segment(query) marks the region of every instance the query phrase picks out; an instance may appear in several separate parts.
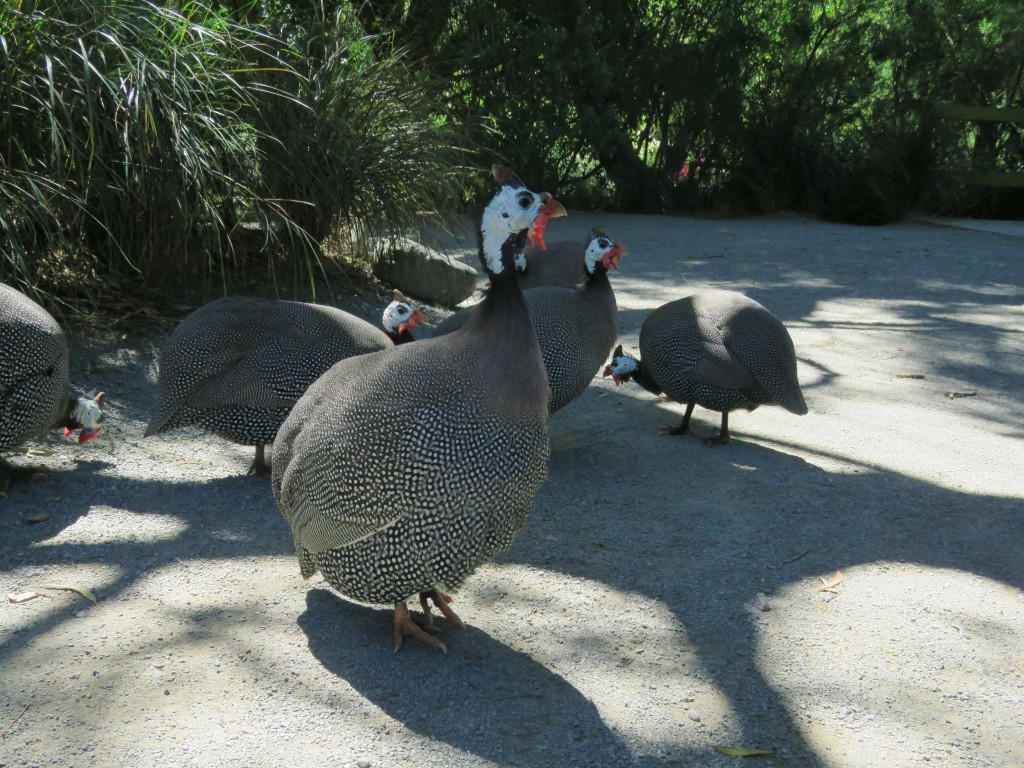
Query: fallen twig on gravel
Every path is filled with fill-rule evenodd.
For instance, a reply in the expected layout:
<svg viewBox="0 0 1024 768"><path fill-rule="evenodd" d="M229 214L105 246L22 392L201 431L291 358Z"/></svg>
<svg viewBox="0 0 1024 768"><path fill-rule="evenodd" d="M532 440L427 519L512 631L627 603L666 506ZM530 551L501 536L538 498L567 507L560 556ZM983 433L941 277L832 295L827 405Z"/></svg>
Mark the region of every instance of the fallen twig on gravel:
<svg viewBox="0 0 1024 768"><path fill-rule="evenodd" d="M810 552L810 548L805 548L802 552L786 560L782 561L782 564L789 564L795 562L799 560L805 556Z"/></svg>
<svg viewBox="0 0 1024 768"><path fill-rule="evenodd" d="M21 712L10 722L3 732L0 732L0 738L4 737L13 727L24 715L28 710L30 705L25 705Z"/></svg>

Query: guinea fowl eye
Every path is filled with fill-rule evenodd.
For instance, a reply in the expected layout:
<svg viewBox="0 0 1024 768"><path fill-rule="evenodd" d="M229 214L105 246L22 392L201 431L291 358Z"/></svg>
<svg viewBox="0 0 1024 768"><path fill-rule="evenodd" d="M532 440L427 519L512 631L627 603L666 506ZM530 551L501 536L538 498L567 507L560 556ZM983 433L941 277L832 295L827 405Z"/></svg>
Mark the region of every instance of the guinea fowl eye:
<svg viewBox="0 0 1024 768"><path fill-rule="evenodd" d="M517 195L517 203L522 209L526 209L530 207L533 201L533 195L524 192Z"/></svg>
<svg viewBox="0 0 1024 768"><path fill-rule="evenodd" d="M612 244L610 240L604 238L598 239L598 245L601 249L605 249L609 248Z"/></svg>

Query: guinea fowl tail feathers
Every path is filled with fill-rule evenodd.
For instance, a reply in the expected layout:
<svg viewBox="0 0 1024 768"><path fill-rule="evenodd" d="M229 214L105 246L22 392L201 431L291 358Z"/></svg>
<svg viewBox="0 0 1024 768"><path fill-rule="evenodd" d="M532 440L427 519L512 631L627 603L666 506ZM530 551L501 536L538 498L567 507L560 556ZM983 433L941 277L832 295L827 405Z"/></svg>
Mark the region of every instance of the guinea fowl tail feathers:
<svg viewBox="0 0 1024 768"><path fill-rule="evenodd" d="M778 397L777 402L788 411L796 415L806 415L808 412L808 407L798 384L795 389L789 391Z"/></svg>
<svg viewBox="0 0 1024 768"><path fill-rule="evenodd" d="M195 416L191 414L189 408L182 408L168 414L160 414L153 417L150 421L142 437L148 437L165 432L178 427L193 423Z"/></svg>

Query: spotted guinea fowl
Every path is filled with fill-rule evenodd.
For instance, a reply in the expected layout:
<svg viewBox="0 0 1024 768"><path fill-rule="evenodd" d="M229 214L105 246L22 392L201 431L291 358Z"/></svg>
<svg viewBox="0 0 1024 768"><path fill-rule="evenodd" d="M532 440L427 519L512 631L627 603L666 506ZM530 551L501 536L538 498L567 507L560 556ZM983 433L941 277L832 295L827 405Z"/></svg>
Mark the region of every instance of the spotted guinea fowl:
<svg viewBox="0 0 1024 768"><path fill-rule="evenodd" d="M686 434L695 404L722 413L719 436L704 440L709 444L724 444L729 441L728 412L739 409L752 410L762 405L780 405L794 414L803 415L808 411L798 380L796 357L792 339L782 322L760 304L736 292L709 290L667 303L654 310L642 326L639 342L641 359L625 354L619 344L603 375L612 375L617 385L632 379L654 394L665 394L674 401L688 404L681 422L677 427L662 427L662 434Z"/></svg>
<svg viewBox="0 0 1024 768"><path fill-rule="evenodd" d="M583 393L607 359L618 334L618 315L615 297L607 273L609 268L617 268L620 260L628 252L622 244L614 241L601 229L593 229L591 239L583 249L577 248L581 274L586 276L584 285L578 288L543 285L524 291L523 295L538 338L550 390L549 413L555 413ZM462 309L447 318L435 327L433 336L442 336L464 326L476 310L475 306Z"/></svg>
<svg viewBox="0 0 1024 768"><path fill-rule="evenodd" d="M592 229L586 241L559 241L546 246L532 245L516 255L516 275L519 286L528 297L527 291L542 286L573 288L580 286L589 276L585 262L588 248L593 244L599 230ZM434 326L430 336L441 336L463 327L477 304L457 310Z"/></svg>
<svg viewBox="0 0 1024 768"><path fill-rule="evenodd" d="M587 278L587 273L584 267L584 255L591 242L591 236L583 241L561 241L550 243L543 251L537 246L526 248L517 260L517 279L522 290L526 290L544 285L550 285L571 288L581 285Z"/></svg>
<svg viewBox="0 0 1024 768"><path fill-rule="evenodd" d="M0 451L12 449L50 429L64 429L65 436L74 430L81 430L77 442L83 443L96 436L102 419L103 393L87 397L72 397L69 393L69 372L67 339L60 326L46 310L23 293L5 284L0 284ZM12 477L35 474L40 469L16 467L0 458L0 487L5 487Z"/></svg>
<svg viewBox="0 0 1024 768"><path fill-rule="evenodd" d="M424 318L423 312L397 291L382 316L384 331L349 313L333 307L298 302L245 297L228 297L208 303L187 316L170 336L161 356L156 409L144 435L148 436L193 424L238 443L257 447L250 474L267 474L264 445L271 443L288 413L310 384L335 363L347 357L381 350L412 340L410 329Z"/></svg>
<svg viewBox="0 0 1024 768"><path fill-rule="evenodd" d="M490 289L469 324L455 333L340 362L317 381L298 402L274 442L272 488L279 507L292 528L302 575L307 578L319 570L330 585L351 600L393 605L395 650L408 634L444 652L446 646L412 620L405 601L417 594L431 629L430 600L456 625L462 626L443 591L455 589L477 567L507 545L526 521L534 494L546 476L549 447L546 426L547 394L540 351L514 273L514 255L525 243L528 231L538 236L548 217L564 215L564 208L548 194L535 194L511 171L497 165L491 170L500 187L483 213L479 232L481 262L489 277Z"/></svg>

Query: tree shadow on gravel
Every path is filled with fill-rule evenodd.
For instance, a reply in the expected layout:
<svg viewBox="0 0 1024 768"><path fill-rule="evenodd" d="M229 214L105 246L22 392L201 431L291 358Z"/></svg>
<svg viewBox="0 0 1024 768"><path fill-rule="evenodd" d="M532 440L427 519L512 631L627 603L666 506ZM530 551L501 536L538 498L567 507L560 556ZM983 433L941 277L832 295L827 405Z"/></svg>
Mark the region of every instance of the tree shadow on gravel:
<svg viewBox="0 0 1024 768"><path fill-rule="evenodd" d="M890 561L967 572L1024 590L1024 559L1019 557L1024 505L1008 476L1005 495L962 493L919 477L922 462L890 460L884 469L829 450L828 435L812 434L805 445L758 437L758 414L739 414L731 423L733 443L708 449L695 438L658 437L658 426L678 423L683 409L630 385L614 392L586 393L591 409L574 404L551 420L552 455L548 480L537 496L529 526L497 561L545 568L660 601L684 629L705 676L704 685L722 691L748 745L786 746L799 766L830 764L802 736L791 690L776 690L758 665L759 637L775 616L753 608L755 597L807 582L809 602L817 598L818 578L859 565ZM950 414L941 428L956 422L996 437L1024 435L1024 398L1021 394L1020 240L925 227L863 229L769 218L744 224L663 219L651 230L628 218L621 233L610 215L607 229L625 241L637 262L626 259L612 281L619 299L620 341L633 352L644 320L660 304L709 288L739 291L764 304L792 330L810 399L842 396L864 401L863 422L849 421L841 426L869 441L884 440L889 424L872 425L875 404L909 406L908 420L928 411ZM719 414L697 409L693 427L705 437L717 431ZM977 390L979 397L951 405L943 390ZM795 453L848 467L841 472L825 471ZM938 435L919 451L942 451ZM914 450L905 430L898 450ZM923 379L897 380L906 373Z"/></svg>
<svg viewBox="0 0 1024 768"><path fill-rule="evenodd" d="M325 589L311 589L307 594L307 609L297 620L308 639L309 649L327 671L351 684L363 697L419 735L441 741L480 758L516 766L637 765L621 741L603 722L594 705L564 679L523 653L512 650L472 626L460 632L441 620L444 633L458 632L458 652L443 658L431 651L430 660L423 659L424 648L410 646L395 656L381 641L381 627L390 625L392 612L343 601ZM508 753L507 745L514 745L515 754Z"/></svg>
<svg viewBox="0 0 1024 768"><path fill-rule="evenodd" d="M84 473L60 472L41 482L53 481L45 490L38 486L9 494L0 510L0 576L21 569L86 566L117 567L117 575L98 592L104 602L114 602L140 578L182 560L224 559L294 554L290 529L278 511L267 482L241 475L191 481L141 480L106 475L96 471ZM152 530L142 521L92 531L96 538L61 540L60 535L90 514L105 514L95 509L97 504L154 518ZM64 621L73 620L76 607L57 612L40 614L38 619L18 629L14 637L0 646L0 663ZM34 526L23 522L25 517L41 510L47 511L51 518ZM174 523L169 532L159 527L167 522Z"/></svg>
<svg viewBox="0 0 1024 768"><path fill-rule="evenodd" d="M56 535L62 530L72 525L82 516L88 513L91 503L90 498L77 494L65 501L62 489L87 486L94 481L96 475L115 466L112 461L87 458L75 460L73 467L65 469L48 465L43 460L33 459L11 462L19 467L37 467L46 474L36 479L14 479L0 498L0 515L16 517L25 522L26 533L35 534L34 540L42 540ZM27 518L48 515L47 519L32 523ZM33 536L18 537L27 540Z"/></svg>
<svg viewBox="0 0 1024 768"><path fill-rule="evenodd" d="M668 608L685 631L708 684L724 693L749 745L784 746L799 765L816 766L823 760L801 737L787 693L770 686L757 662L759 634L771 616L752 608L757 592L769 595L798 581L811 581L857 565L893 560L964 571L1024 589L1024 561L1020 557L1020 533L1024 528L1024 502L1017 498L960 493L906 476L864 465L844 474L828 472L786 451L803 447L761 443L741 438L724 447L707 447L694 437L660 437L649 420L655 404L626 397L622 406L608 407L599 427L570 422L552 430L552 455L548 480L538 494L528 527L496 562L519 563L604 583L614 589L655 599ZM594 452L593 444L602 443L617 456L610 472L607 451ZM636 447L641 441L659 441L655 456ZM809 588L808 599L817 599L816 587Z"/></svg>
<svg viewBox="0 0 1024 768"><path fill-rule="evenodd" d="M180 547L189 544L215 555L230 556L241 553L237 547L230 553L223 553L216 537L210 538L210 531L233 532L252 541L256 547L249 554L266 554L260 544L274 539L264 535L271 530L280 531L289 545L291 540L287 526L276 507L268 481L258 478L235 476L198 480L178 480L126 478L104 473L114 462L90 460L77 462L77 469L55 471L33 484L12 486L6 498L0 498L0 528L5 534L4 546L16 560L20 551L32 544L57 537L100 505L145 515L172 516L186 523L187 529L180 538L163 544L169 557ZM150 549L160 549L152 543L141 541L133 545L139 549L130 554L139 555ZM108 549L116 550L119 545L98 543L91 549L101 556ZM49 518L37 524L28 524L24 520L38 513L47 513ZM11 560L0 561L0 572L6 570ZM110 552L116 562L122 562L121 557ZM77 560L73 555L64 559Z"/></svg>

